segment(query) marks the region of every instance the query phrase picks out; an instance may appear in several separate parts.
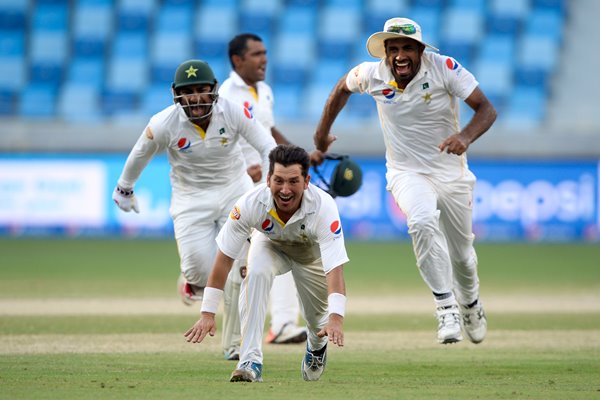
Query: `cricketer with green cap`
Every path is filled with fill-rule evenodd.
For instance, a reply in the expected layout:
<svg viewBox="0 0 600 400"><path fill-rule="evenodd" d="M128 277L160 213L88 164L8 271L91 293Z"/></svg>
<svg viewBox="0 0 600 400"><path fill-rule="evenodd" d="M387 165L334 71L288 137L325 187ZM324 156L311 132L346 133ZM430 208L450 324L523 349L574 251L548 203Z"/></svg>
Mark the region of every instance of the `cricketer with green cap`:
<svg viewBox="0 0 600 400"><path fill-rule="evenodd" d="M113 199L119 208L126 212L133 210L137 213L140 209L134 187L145 167L157 153L166 152L170 166L170 179L172 194L170 209L180 260L181 274L178 281L178 288L183 302L188 305L202 298L216 251L216 236L237 199L254 186L246 171L246 167L238 141L243 138L260 153L263 168L268 169L270 151L276 145L270 133L244 107L217 96L218 83L210 66L202 60L186 60L176 69L171 87L174 103L152 116L129 154L113 195ZM151 198L146 193L139 204L150 204ZM238 280L242 272L234 267L231 274Z"/></svg>

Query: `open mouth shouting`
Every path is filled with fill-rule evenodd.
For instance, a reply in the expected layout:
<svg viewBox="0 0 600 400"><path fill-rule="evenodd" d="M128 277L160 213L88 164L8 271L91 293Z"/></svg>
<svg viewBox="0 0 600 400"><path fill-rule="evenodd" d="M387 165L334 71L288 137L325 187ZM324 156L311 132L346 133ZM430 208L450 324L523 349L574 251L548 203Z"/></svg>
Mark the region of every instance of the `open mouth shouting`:
<svg viewBox="0 0 600 400"><path fill-rule="evenodd" d="M402 60L404 61L395 61L394 64L394 70L397 76L403 77L408 76L410 76L412 70L410 61L406 60Z"/></svg>

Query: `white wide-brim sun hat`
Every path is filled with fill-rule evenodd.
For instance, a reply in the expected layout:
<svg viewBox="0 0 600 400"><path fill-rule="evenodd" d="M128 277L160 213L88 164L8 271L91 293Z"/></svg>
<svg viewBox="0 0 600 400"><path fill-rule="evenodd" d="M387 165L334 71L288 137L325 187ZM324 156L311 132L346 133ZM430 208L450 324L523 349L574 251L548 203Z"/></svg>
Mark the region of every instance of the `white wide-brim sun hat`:
<svg viewBox="0 0 600 400"><path fill-rule="evenodd" d="M366 46L370 55L377 58L385 58L385 41L389 39L395 39L405 37L415 40L430 48L435 51L440 51L435 47L430 45L422 40L422 36L421 27L413 20L406 18L391 18L386 21L382 32L378 32L373 34L368 38Z"/></svg>

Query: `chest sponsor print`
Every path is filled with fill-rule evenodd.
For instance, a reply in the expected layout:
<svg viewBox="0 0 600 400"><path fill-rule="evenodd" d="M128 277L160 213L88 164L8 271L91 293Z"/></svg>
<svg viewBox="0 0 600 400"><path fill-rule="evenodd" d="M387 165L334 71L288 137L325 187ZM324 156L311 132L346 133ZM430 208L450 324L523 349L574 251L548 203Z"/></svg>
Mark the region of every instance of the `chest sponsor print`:
<svg viewBox="0 0 600 400"><path fill-rule="evenodd" d="M177 143L178 148L180 152L186 153L191 151L191 141L187 138L180 138Z"/></svg>
<svg viewBox="0 0 600 400"><path fill-rule="evenodd" d="M384 88L382 91L383 96L388 100L394 98L395 94L395 92L393 89L389 88Z"/></svg>
<svg viewBox="0 0 600 400"><path fill-rule="evenodd" d="M274 224L272 220L271 219L267 219L265 220L264 220L261 226L262 230L267 233L271 232L273 230L274 226Z"/></svg>
<svg viewBox="0 0 600 400"><path fill-rule="evenodd" d="M247 101L246 100L243 104L245 109L246 108L250 113L253 113L253 107L252 103L251 103Z"/></svg>

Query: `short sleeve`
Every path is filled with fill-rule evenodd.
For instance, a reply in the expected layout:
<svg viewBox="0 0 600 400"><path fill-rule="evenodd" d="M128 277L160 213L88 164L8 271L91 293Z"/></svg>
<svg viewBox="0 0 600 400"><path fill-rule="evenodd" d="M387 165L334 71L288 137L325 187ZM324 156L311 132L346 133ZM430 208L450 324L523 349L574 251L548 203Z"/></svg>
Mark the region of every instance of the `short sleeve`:
<svg viewBox="0 0 600 400"><path fill-rule="evenodd" d="M339 266L349 261L346 250L345 245L343 232L338 210L335 201L328 195L323 195L318 219L316 228L318 240L324 272L327 273Z"/></svg>
<svg viewBox="0 0 600 400"><path fill-rule="evenodd" d="M443 58L437 62L441 61L443 65L441 67L444 72L444 76L446 81L446 85L449 92L453 95L463 100L467 98L479 84L471 72L470 72L455 60L454 58L445 56L437 56Z"/></svg>
<svg viewBox="0 0 600 400"><path fill-rule="evenodd" d="M369 73L370 69L368 63L363 63L356 66L349 71L346 77L346 84L349 90L354 93L358 93L362 94L368 91L369 83Z"/></svg>
<svg viewBox="0 0 600 400"><path fill-rule="evenodd" d="M251 231L250 225L252 208L250 206L247 195L243 195L230 212L227 220L221 229L216 239L218 248L226 255L235 259L239 258L242 249L245 242L250 235Z"/></svg>

